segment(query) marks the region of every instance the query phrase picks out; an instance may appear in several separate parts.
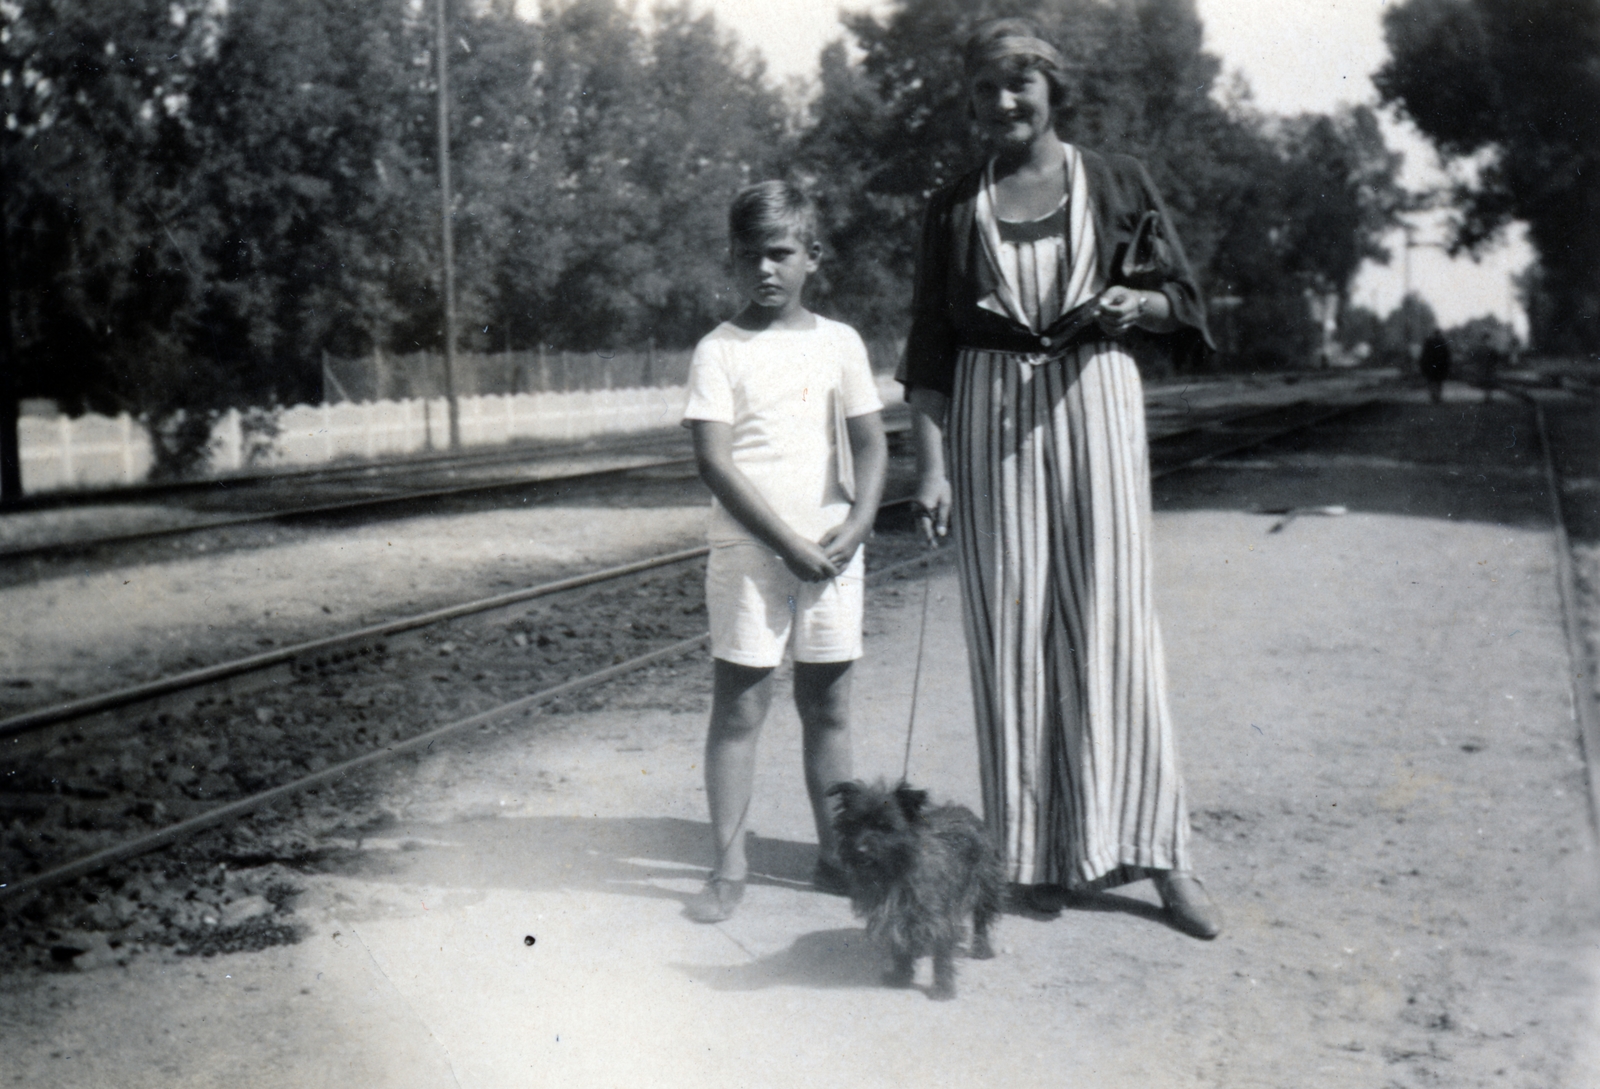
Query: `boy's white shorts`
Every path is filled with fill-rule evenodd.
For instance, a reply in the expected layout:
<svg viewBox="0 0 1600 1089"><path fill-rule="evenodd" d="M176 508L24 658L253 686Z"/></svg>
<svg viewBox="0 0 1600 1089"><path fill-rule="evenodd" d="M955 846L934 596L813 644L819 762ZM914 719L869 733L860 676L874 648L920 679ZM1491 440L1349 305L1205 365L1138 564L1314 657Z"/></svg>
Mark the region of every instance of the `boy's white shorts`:
<svg viewBox="0 0 1600 1089"><path fill-rule="evenodd" d="M766 669L780 665L786 645L796 662L821 663L852 661L863 655L864 548L858 549L850 564L837 578L824 582L804 582L792 573L778 556L757 543L712 546L707 566L706 589L713 657L743 666Z"/></svg>

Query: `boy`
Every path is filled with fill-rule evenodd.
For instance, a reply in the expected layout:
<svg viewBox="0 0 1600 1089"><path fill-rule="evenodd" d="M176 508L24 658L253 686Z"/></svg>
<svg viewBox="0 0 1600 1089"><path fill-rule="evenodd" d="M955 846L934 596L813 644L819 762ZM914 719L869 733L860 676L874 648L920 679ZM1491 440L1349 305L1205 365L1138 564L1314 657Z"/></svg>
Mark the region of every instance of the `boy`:
<svg viewBox="0 0 1600 1089"><path fill-rule="evenodd" d="M729 211L731 263L744 308L701 340L692 359L684 423L691 427L700 475L715 497L708 532L707 598L714 660L714 695L705 756L705 774L716 860L705 886L686 906L691 920L709 923L727 920L742 899L747 872L745 826L752 790L757 739L770 703L773 673L788 646L794 658L794 696L802 723L805 778L820 845L814 883L827 891L843 890L826 789L852 776L848 723L851 665L860 656L864 583L861 545L871 529L884 484L887 456L878 398L864 345L852 328L808 312L802 304L803 286L820 261L815 206L794 184L770 180L739 192Z"/></svg>

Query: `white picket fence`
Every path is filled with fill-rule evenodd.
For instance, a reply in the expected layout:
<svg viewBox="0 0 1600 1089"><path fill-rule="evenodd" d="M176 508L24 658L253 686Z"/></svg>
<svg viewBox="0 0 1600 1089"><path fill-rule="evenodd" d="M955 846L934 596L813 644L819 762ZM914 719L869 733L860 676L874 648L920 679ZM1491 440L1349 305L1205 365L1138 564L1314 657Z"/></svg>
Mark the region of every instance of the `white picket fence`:
<svg viewBox="0 0 1600 1089"><path fill-rule="evenodd" d="M149 434L126 413L113 418L94 414L74 418L63 415L55 417L21 416L18 420L23 492L32 493L86 486L136 483L144 479L154 461Z"/></svg>
<svg viewBox="0 0 1600 1089"><path fill-rule="evenodd" d="M683 410L685 389L677 387L558 393L540 393L474 396L457 399L462 446L493 446L520 440L576 441L607 434L634 433L676 426ZM449 435L448 402L443 398L293 406L277 416L279 431L266 456L254 464L263 467L300 467L338 460L369 459L447 447ZM224 472L245 468L244 437L238 412L230 412L217 424L212 469Z"/></svg>
<svg viewBox="0 0 1600 1089"><path fill-rule="evenodd" d="M248 469L301 468L336 461L357 461L448 447L448 403L439 398L292 406L276 414L278 433L252 461L240 411L229 411L214 426L208 469L214 476ZM687 395L684 386L609 390L472 396L458 399L462 446L494 446L522 440L561 442L671 428L678 424ZM126 414L113 418L90 414L76 418L23 416L19 422L24 492L33 493L75 488L137 483L145 478L153 462L149 434ZM900 402L900 387L888 376L878 377L885 403Z"/></svg>

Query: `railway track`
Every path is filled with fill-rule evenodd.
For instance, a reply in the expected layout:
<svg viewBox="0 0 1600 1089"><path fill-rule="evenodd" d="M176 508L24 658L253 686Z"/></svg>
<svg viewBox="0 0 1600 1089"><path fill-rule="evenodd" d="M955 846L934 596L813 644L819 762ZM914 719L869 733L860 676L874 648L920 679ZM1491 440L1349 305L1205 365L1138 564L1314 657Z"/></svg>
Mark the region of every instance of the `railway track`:
<svg viewBox="0 0 1600 1089"><path fill-rule="evenodd" d="M1591 825L1600 834L1600 697L1597 693L1597 668L1585 631L1584 614L1572 538L1569 531L1564 489L1544 405L1537 396L1521 392L1520 397L1530 405L1534 416L1546 486L1550 494L1551 514L1555 530L1556 578L1570 670L1574 720L1579 733L1586 768Z"/></svg>
<svg viewBox="0 0 1600 1089"><path fill-rule="evenodd" d="M171 695L190 691L299 660L331 654L445 622L698 559L706 555L706 547L672 553L430 611L303 642L122 688L30 711L0 719L0 745L49 727Z"/></svg>
<svg viewBox="0 0 1600 1089"><path fill-rule="evenodd" d="M620 478L636 472L692 464L693 457L678 456L653 458L607 468L539 477L523 477L400 491L206 519L148 530L83 537L70 540L0 549L0 562L80 552L270 522L279 523L371 512L438 500L495 496L510 492L543 493L577 485Z"/></svg>
<svg viewBox="0 0 1600 1089"><path fill-rule="evenodd" d="M436 624L701 558L707 551L700 547L487 597L297 643L149 681L0 718L0 746L38 730L258 672L299 660L316 658ZM1239 412L1193 424L1158 435L1152 440L1153 476L1157 477L1248 449L1281 435L1351 411L1357 406L1297 402L1291 405ZM692 459L671 458L645 467L676 466ZM607 470L592 474L601 478L634 469ZM885 504L888 510L909 501L903 497ZM581 478L561 477L567 482Z"/></svg>
<svg viewBox="0 0 1600 1089"><path fill-rule="evenodd" d="M368 461L344 462L303 468L243 471L211 477L42 493L19 497L12 509L15 513L173 500L185 497L231 496L248 492L356 481L380 484L387 478L488 469L503 465L518 466L552 459L591 456L598 452L656 454L675 443L677 436L649 435L558 443L518 443L482 449L397 456Z"/></svg>
<svg viewBox="0 0 1600 1089"><path fill-rule="evenodd" d="M284 483L361 485L363 493L279 506L280 493L228 494L228 502L258 506L265 500L273 502L264 509L235 510L214 514L202 511L191 519L152 528L56 537L0 547L0 565L17 565L29 560L54 559L244 527L356 517L382 518L419 505L462 500L500 503L511 497L536 502L574 487L600 486L654 470L686 467L693 462L680 441L660 440L628 444L604 454L625 459L621 464L543 474L528 472L529 453L455 456L380 466L355 466L305 471L276 477L248 478L259 484L280 488ZM1181 417L1177 425L1165 420L1152 423L1152 441L1170 443L1190 439L1203 443L1220 431L1249 434L1253 420L1268 426L1284 411L1295 411L1302 402L1291 405L1197 414L1199 418ZM412 486L371 493L373 484L389 486L419 472L456 471L465 467L497 469L516 467L518 473L419 487ZM239 483L231 477L224 481L162 486L138 495L145 499L181 489L214 496ZM910 431L909 415L896 411L885 425L892 438ZM101 497L89 506L107 502Z"/></svg>
<svg viewBox="0 0 1600 1089"><path fill-rule="evenodd" d="M385 479L428 473L445 473L526 465L530 462L593 455L597 453L656 455L684 445L678 435L645 434L641 436L583 440L579 442L523 442L492 448L383 457L377 460L323 465L299 469L277 469L234 472L214 477L24 495L15 501L11 512L20 513L170 500L175 498L235 495L248 491L347 482L382 484ZM1174 402L1231 384L1230 378L1212 377L1146 386L1151 406ZM1283 376L1268 384L1315 386L1344 376L1328 373ZM891 431L907 427L903 409L891 408L888 424Z"/></svg>
<svg viewBox="0 0 1600 1089"><path fill-rule="evenodd" d="M156 850L352 776L381 761L426 748L451 735L538 708L602 685L627 673L676 658L704 645L703 620L693 619L696 634L679 637L664 630L648 650L612 662L505 701L411 731L357 728L371 747L331 764L313 757L288 780L248 791L246 779L219 791L243 794L212 805L175 807L199 809L177 821L158 820L174 806L135 802L146 821L156 817L157 827L72 858L54 860L34 874L8 876L0 884L0 903L19 901L57 885ZM356 649L407 632L417 632L522 604L683 568L705 552L693 549L587 574L291 646L71 702L35 709L0 721L0 740L15 746L27 735L43 735L30 749L73 740L75 727L88 716L134 707L160 696L188 692L203 706L202 692L227 680L293 662L336 659L359 660ZM1173 431L1152 441L1153 475L1162 476L1249 449L1365 407L1370 400L1331 405L1307 402L1237 413ZM13 792L13 802L62 811L64 821L92 825L130 810L113 792L79 782L57 783L65 801ZM899 560L869 573L870 581L880 581L933 558L901 543ZM269 731L278 730L270 713L260 721ZM322 675L315 664L305 671L309 681ZM904 506L907 499L886 503L888 512ZM207 732L215 727L208 719L196 728ZM112 745L102 762L116 761ZM92 747L94 741L79 734L76 740ZM156 729L147 719L138 730ZM0 806L7 798L0 787Z"/></svg>

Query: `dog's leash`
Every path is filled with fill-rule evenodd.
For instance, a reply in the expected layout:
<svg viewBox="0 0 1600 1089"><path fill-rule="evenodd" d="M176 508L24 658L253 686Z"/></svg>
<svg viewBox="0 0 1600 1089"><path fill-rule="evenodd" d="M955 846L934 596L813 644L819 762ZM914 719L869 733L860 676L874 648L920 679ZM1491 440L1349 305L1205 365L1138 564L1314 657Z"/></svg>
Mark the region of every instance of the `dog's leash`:
<svg viewBox="0 0 1600 1089"><path fill-rule="evenodd" d="M920 675L923 663L929 604L931 593L932 561L931 553L938 548L936 539L932 536L931 529L933 513L917 503L919 521L927 518L930 527L929 540L930 555L924 559L923 591L918 642L914 668L906 740L900 782L907 782L920 684Z"/></svg>

